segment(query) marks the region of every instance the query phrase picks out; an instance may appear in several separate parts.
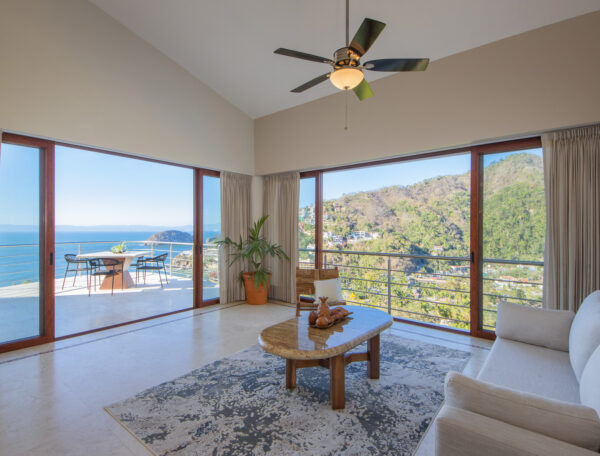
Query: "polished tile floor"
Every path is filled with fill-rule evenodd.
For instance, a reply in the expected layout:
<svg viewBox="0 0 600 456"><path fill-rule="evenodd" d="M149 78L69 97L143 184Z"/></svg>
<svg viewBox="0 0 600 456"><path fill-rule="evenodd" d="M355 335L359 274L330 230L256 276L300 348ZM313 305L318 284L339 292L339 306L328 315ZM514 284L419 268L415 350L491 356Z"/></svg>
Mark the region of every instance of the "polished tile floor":
<svg viewBox="0 0 600 456"><path fill-rule="evenodd" d="M294 309L286 305L270 303L264 306L249 306L245 304L220 305L182 313L123 327L0 355L0 455L18 456L23 455L148 455L147 450L103 410L104 406L131 396L147 388L184 374L202 365L231 354L255 343L262 328L294 316ZM474 376L483 364L491 344L487 341L410 325L395 323L391 330L401 336L471 352L472 356L464 372ZM433 434L429 431L416 455L433 455Z"/></svg>

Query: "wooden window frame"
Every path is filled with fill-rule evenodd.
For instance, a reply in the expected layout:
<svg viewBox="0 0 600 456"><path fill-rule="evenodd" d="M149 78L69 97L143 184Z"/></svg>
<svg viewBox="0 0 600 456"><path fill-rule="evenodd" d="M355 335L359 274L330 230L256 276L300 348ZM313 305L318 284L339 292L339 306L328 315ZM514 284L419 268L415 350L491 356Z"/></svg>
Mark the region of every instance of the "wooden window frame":
<svg viewBox="0 0 600 456"><path fill-rule="evenodd" d="M470 247L471 254L470 277L470 327L469 331L394 316L394 320L425 327L487 339L495 339L495 332L482 329L481 313L482 297L482 219L483 173L482 164L484 155L497 153L531 149L541 147L541 137L535 136L527 138L497 142L425 153L408 155L393 158L305 171L300 173L300 178L315 178L315 268L321 267L323 247L323 173L353 169L371 167L430 158L469 153L471 157L470 222Z"/></svg>
<svg viewBox="0 0 600 456"><path fill-rule="evenodd" d="M2 132L2 143L34 147L40 149L40 277L40 336L18 340L0 344L0 353L70 338L145 321L212 305L219 304L219 298L203 301L203 223L203 176L220 177L220 171L208 169L151 158L111 151L98 148L44 139L14 133ZM58 337L55 336L55 257L54 253L55 239L55 146L61 146L93 152L189 169L193 170L194 220L193 301L191 306L183 309L93 329Z"/></svg>

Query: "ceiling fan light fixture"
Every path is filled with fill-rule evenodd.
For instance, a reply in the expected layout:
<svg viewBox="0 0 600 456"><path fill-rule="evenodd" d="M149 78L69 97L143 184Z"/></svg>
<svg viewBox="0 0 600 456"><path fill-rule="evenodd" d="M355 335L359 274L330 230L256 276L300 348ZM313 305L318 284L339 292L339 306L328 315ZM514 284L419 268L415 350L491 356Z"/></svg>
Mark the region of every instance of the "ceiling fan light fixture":
<svg viewBox="0 0 600 456"><path fill-rule="evenodd" d="M334 70L331 74L329 79L334 86L341 90L348 90L353 89L361 83L364 78L364 75L361 69L345 67Z"/></svg>

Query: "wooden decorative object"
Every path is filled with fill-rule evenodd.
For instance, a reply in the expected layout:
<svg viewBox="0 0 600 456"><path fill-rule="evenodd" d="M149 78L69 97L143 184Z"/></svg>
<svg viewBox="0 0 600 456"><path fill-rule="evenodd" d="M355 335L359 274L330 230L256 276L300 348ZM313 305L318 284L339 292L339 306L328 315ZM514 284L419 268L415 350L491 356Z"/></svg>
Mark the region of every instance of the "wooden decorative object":
<svg viewBox="0 0 600 456"><path fill-rule="evenodd" d="M342 307L339 306L331 310L327 304L327 297L319 297L320 303L316 311L312 310L308 316L308 322L311 327L322 329L328 328L338 322L343 320L351 314L354 313L348 311Z"/></svg>

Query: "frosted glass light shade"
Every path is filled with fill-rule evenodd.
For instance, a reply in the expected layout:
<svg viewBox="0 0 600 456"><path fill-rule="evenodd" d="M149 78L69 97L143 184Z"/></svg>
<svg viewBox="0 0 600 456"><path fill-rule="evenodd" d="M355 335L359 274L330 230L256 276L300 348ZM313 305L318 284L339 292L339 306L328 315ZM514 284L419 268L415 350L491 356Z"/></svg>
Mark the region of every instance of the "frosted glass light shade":
<svg viewBox="0 0 600 456"><path fill-rule="evenodd" d="M354 88L360 84L364 77L363 73L361 70L354 68L342 68L336 70L332 72L330 76L330 80L334 86L341 90L348 90Z"/></svg>

